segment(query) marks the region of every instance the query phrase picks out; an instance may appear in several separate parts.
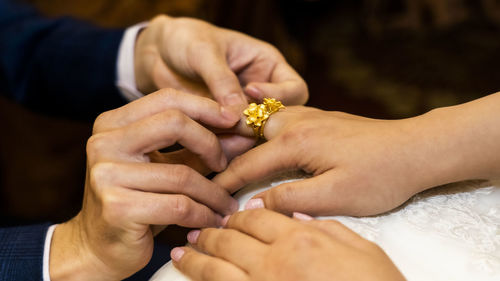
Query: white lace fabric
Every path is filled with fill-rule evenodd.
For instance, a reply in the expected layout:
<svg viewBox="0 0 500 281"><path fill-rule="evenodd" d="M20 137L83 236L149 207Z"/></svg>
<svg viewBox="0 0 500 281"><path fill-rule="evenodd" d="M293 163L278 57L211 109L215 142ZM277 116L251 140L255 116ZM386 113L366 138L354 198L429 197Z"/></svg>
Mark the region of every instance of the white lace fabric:
<svg viewBox="0 0 500 281"><path fill-rule="evenodd" d="M340 221L363 237L380 245L409 281L439 281L443 280L465 281L500 280L500 183L464 182L432 189L415 196L402 206L388 213L371 217L349 217L345 216L321 217L317 219L335 219ZM303 177L300 173L287 173L267 181L251 185L236 194L241 206L256 193L276 185ZM166 263L151 279L157 281L178 281L189 280L176 270L170 263Z"/></svg>

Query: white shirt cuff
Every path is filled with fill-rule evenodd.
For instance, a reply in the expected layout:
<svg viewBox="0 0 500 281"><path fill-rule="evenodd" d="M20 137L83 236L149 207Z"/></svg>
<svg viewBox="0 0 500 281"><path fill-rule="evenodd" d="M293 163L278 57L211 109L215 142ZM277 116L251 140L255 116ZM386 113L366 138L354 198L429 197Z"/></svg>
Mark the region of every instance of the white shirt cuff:
<svg viewBox="0 0 500 281"><path fill-rule="evenodd" d="M142 22L126 29L118 51L117 64L117 78L116 85L123 97L129 101L135 100L144 96L144 94L137 90L134 68L134 55L135 45L138 33L147 26L148 22Z"/></svg>
<svg viewBox="0 0 500 281"><path fill-rule="evenodd" d="M57 224L50 226L47 231L44 245L43 262L43 281L50 281L49 266L49 262L51 243L52 237Z"/></svg>

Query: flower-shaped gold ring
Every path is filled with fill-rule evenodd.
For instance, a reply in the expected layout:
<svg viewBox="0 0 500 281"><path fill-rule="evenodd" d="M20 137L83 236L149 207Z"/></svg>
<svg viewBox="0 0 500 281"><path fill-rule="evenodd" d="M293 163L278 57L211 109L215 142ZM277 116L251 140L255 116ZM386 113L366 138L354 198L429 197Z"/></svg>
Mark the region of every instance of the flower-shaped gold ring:
<svg viewBox="0 0 500 281"><path fill-rule="evenodd" d="M256 137L264 139L264 127L267 121L272 114L280 110L285 108L281 102L276 100L273 98L264 98L262 104L251 103L243 112L246 117L247 115L246 124L252 128Z"/></svg>

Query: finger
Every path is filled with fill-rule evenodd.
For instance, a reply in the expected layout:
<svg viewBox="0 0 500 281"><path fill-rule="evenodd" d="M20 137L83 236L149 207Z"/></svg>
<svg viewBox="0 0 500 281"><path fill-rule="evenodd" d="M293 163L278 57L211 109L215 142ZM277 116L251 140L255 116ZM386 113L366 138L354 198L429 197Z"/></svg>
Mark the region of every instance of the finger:
<svg viewBox="0 0 500 281"><path fill-rule="evenodd" d="M312 220L310 221L301 221L303 224L314 227L324 232L341 243L353 246L359 246L361 242L366 241L362 237L338 221L336 220Z"/></svg>
<svg viewBox="0 0 500 281"><path fill-rule="evenodd" d="M195 154L188 150L183 148L179 150L166 153L162 153L158 151L153 152L148 154L148 156L153 163L179 164L187 166L198 172L200 174L206 176L213 171L205 165L198 155Z"/></svg>
<svg viewBox="0 0 500 281"><path fill-rule="evenodd" d="M304 105L308 98L308 90L306 84L302 80L298 81L294 80L290 80L277 83L256 82L250 83L245 87L245 93L249 95L249 96L258 100L269 97L274 98L282 102L286 105Z"/></svg>
<svg viewBox="0 0 500 281"><path fill-rule="evenodd" d="M175 224L186 227L200 228L203 227L215 227L221 225L221 216L213 212L210 208L195 201L184 195L161 194L145 192L117 187L110 187L108 186L98 191L102 206L102 217L106 218L109 223L125 226L128 228L134 228L137 224L144 225L168 225Z"/></svg>
<svg viewBox="0 0 500 281"><path fill-rule="evenodd" d="M205 165L199 156L186 149L180 149L180 150L167 153L161 153L157 151L148 154L152 162L160 163L181 164L191 167L202 175L208 175L213 171ZM247 151L253 147L256 139L237 135L226 134L217 136L227 160L230 161L235 157Z"/></svg>
<svg viewBox="0 0 500 281"><path fill-rule="evenodd" d="M323 215L332 215L332 210L335 210L335 206L345 198L338 198L332 194L332 186L335 186L336 175L333 170L314 177L282 184L265 191L254 196L254 199L262 199L264 204L265 208L285 214L291 214L294 212L306 213L314 216Z"/></svg>
<svg viewBox="0 0 500 281"><path fill-rule="evenodd" d="M232 193L249 183L260 180L280 171L297 168L293 157L294 151L279 145L277 142L270 141L252 149L231 161L226 170L214 177L213 181L227 190Z"/></svg>
<svg viewBox="0 0 500 281"><path fill-rule="evenodd" d="M172 249L171 256L172 260L175 267L191 279L197 281L217 281L224 280L245 281L249 280L248 274L236 266L226 261L200 253L195 250L188 247L181 247Z"/></svg>
<svg viewBox="0 0 500 281"><path fill-rule="evenodd" d="M229 161L249 150L254 146L256 141L254 137L247 137L236 135L226 134L224 135L218 135L219 140L221 144L222 149L228 161Z"/></svg>
<svg viewBox="0 0 500 281"><path fill-rule="evenodd" d="M196 48L196 54L190 57L190 65L202 78L217 101L223 105L228 106L235 106L239 105L244 108L247 104L247 101L244 95L238 78L234 72L229 67L224 50L222 50L214 44L204 43L202 48Z"/></svg>
<svg viewBox="0 0 500 281"><path fill-rule="evenodd" d="M99 135L93 135L89 141L89 145L100 148L101 157L113 157L119 155L123 155L128 161L130 156L135 157L142 157L149 152L170 146L177 142L192 152L198 155L208 167L215 171L219 171L225 168L227 161L223 153L218 140L214 134L196 122L177 110L168 110L147 118L137 121L123 128Z"/></svg>
<svg viewBox="0 0 500 281"><path fill-rule="evenodd" d="M224 259L238 266L243 269L249 269L253 268L261 262L268 246L257 240L245 234L233 229L221 229L210 228L201 230L195 230L188 234L188 241L198 249L213 256Z"/></svg>
<svg viewBox="0 0 500 281"><path fill-rule="evenodd" d="M216 102L210 99L189 94L173 89L163 89L130 103L117 109L106 112L102 114L98 117L94 126L94 133L104 132L122 127L147 117L149 117L164 111L172 109L176 109L181 111L192 119L196 120L211 126L223 128L228 128L234 125L238 121L239 116L224 109Z"/></svg>
<svg viewBox="0 0 500 281"><path fill-rule="evenodd" d="M207 179L189 167L184 165L179 165L148 163L106 163L94 166L91 171L92 180L111 185L121 186L146 192L169 194L183 194L221 214L227 215L235 212L238 208L238 202L233 198L229 194L226 190Z"/></svg>
<svg viewBox="0 0 500 281"><path fill-rule="evenodd" d="M265 209L255 209L251 210L236 213L230 216L225 226L225 228L235 229L259 240L265 243L271 243L283 235L286 235L291 229L295 229L301 227L299 223L281 214Z"/></svg>
<svg viewBox="0 0 500 281"><path fill-rule="evenodd" d="M245 93L254 99L261 100L265 97L272 97L282 101L284 104L291 105L304 105L308 98L308 92L307 85L297 72L285 61L277 63L270 77L270 81L266 82L257 82L249 83L245 88Z"/></svg>

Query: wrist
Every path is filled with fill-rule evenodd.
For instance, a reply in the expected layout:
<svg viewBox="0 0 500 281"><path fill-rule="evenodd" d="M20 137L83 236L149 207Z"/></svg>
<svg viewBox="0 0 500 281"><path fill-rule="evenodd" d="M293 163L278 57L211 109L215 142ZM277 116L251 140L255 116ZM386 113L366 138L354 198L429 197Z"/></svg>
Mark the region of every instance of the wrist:
<svg viewBox="0 0 500 281"><path fill-rule="evenodd" d="M51 281L66 280L115 280L107 277L110 276L106 271L103 263L90 251L82 235L79 216L65 223L59 225L55 228L51 244L49 263L49 272Z"/></svg>
<svg viewBox="0 0 500 281"><path fill-rule="evenodd" d="M447 152L446 156L450 158L453 163L450 167L450 177L451 181L459 181L473 179L498 179L500 176L500 162L497 157L500 153L500 128L497 121L500 120L500 94L496 93L474 101L454 106L436 109L428 113L434 115L433 119L441 123L442 130L441 135L447 135Z"/></svg>
<svg viewBox="0 0 500 281"><path fill-rule="evenodd" d="M142 93L150 93L156 91L158 87L156 86L153 75L155 67L161 66L158 61L161 60L160 50L158 46L162 46L161 42L163 31L166 25L165 22L170 18L163 14L152 19L146 28L139 31L137 35L134 50L134 66L135 82L138 90Z"/></svg>
<svg viewBox="0 0 500 281"><path fill-rule="evenodd" d="M438 108L418 117L423 123L421 127L423 130L419 133L423 142L428 147L426 155L431 160L428 164L433 168L431 174L433 178L426 188L464 180L481 179L489 179L492 177L491 170L495 164L485 159L484 155L490 153L495 154L494 147L486 148L489 146L484 142L491 137L483 134L489 129L483 127L484 116L476 114L475 109L469 104L463 104L461 105Z"/></svg>

